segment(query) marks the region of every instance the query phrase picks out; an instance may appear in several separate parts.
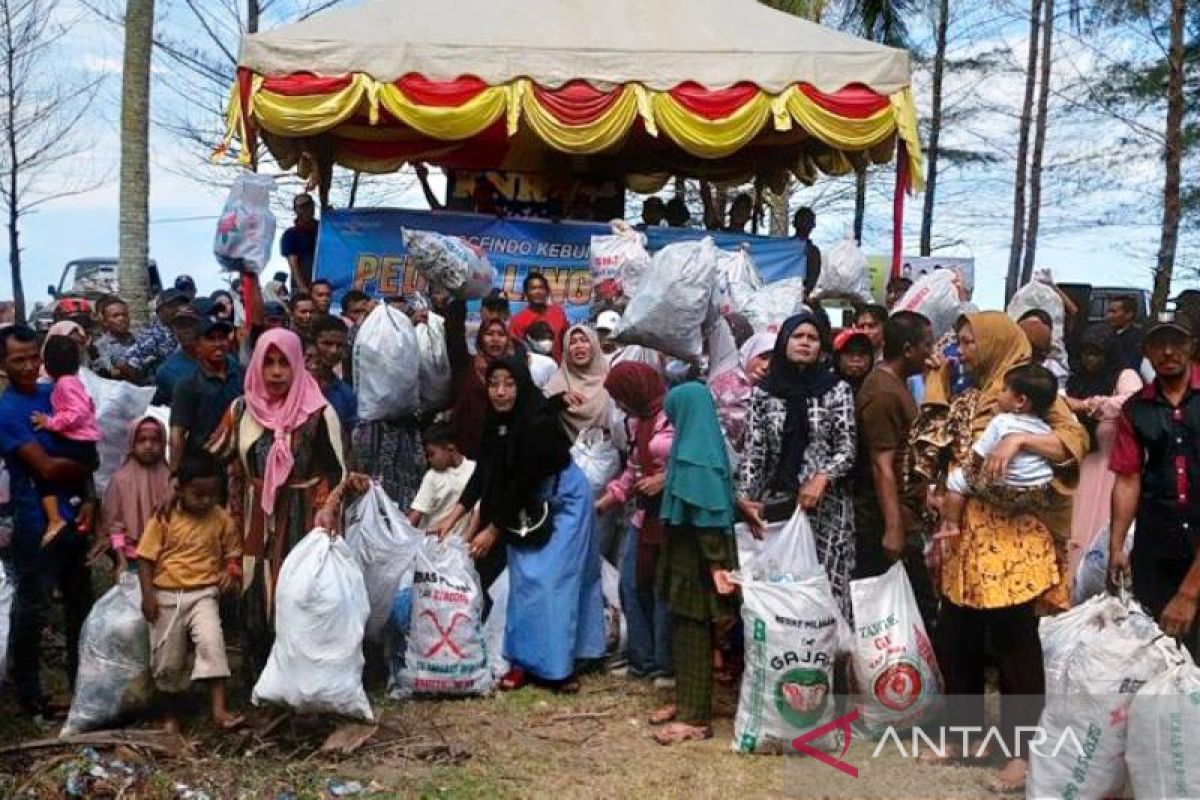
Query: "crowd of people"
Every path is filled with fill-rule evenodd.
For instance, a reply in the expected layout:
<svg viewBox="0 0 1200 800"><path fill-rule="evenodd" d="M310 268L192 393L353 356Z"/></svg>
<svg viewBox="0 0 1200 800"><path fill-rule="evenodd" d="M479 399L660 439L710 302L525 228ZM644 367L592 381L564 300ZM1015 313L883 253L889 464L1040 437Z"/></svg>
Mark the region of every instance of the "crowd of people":
<svg viewBox="0 0 1200 800"><path fill-rule="evenodd" d="M1037 328L988 311L967 314L938 342L924 316L879 305L859 307L852 324L836 331L819 307L796 314L775 330L755 331L735 314L723 320L740 347L737 368L718 375L672 370L660 353L612 341L619 310L604 306L588 324L571 324L538 272L524 279L524 309L510 317L508 299L496 293L482 302L475 340L469 343L466 303L444 296L373 299L354 289L335 299L329 282L313 278L303 243L315 222L300 199L301 234L285 238L294 290L284 306L268 292L244 326L235 327L233 297L226 291L198 298L187 282L158 296L152 324L134 333L125 301L107 296L89 313L66 314L44 338L20 323L0 330L0 353L7 386L0 398L0 446L10 481L14 534L6 558L17 585L11 637L11 675L23 710L36 716L56 713L42 685L42 633L56 597L64 606L69 676L75 672L80 627L93 600L89 567L108 556L116 575L138 572L154 647L151 669L167 695L195 680L210 686L214 720L224 727L240 723L225 701L226 641L238 637L242 678L251 686L272 648L274 583L291 548L315 526L338 533L343 507L374 479L430 536L464 536L484 587L509 571L502 691L537 683L562 692L578 691L580 670L606 656L600 560L616 565L628 635L625 658L607 665L632 680L654 680L676 698L650 716L662 745L711 737L714 683L736 681L741 667L734 525L768 537L799 508L808 513L820 559L843 617L851 621L850 582L905 564L950 694L982 697L988 664L998 667L1003 696L1036 696L1045 690L1038 617L1066 608L1075 564L1101 528L1111 524L1110 569L1114 584L1131 577L1133 594L1161 624L1195 651L1200 574L1195 535L1200 522L1200 375L1194 334L1183 316L1142 330L1128 318L1126 300L1114 300L1109 321L1087 329L1065 375L1054 374ZM443 331L454 388L442 405L405 419L358 421L351 354L357 331L379 301ZM169 421L148 415L130 427L128 456L99 497L92 484L98 424L80 372L156 387L155 403L170 407ZM607 485L595 488L572 458L573 444L613 442L621 464ZM1022 786L1026 763L1015 757L995 776L997 789ZM1037 722L1022 705L1002 715L1006 736ZM222 613L220 595L236 596L236 614ZM803 212L796 219L806 242L813 220ZM1134 522L1138 528L1130 556L1123 547Z"/></svg>

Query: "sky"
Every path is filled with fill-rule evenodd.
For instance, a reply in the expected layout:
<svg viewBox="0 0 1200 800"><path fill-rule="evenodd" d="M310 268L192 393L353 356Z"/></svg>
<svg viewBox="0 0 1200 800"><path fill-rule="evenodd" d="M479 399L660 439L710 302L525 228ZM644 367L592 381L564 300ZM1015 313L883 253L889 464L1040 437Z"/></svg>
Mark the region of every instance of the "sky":
<svg viewBox="0 0 1200 800"><path fill-rule="evenodd" d="M21 222L25 289L29 305L43 298L47 284L57 284L64 265L73 258L117 255L121 39L118 30L65 0L67 9L78 14L78 21L62 43L53 65L85 76L104 76L92 108L76 135L90 142L88 152L71 170L95 179L94 190L47 204ZM167 130L155 124L151 131L150 253L167 282L180 273L192 274L202 289L216 289L223 279L210 252L216 219L224 199L225 189L193 179L190 175L212 176L200 153L185 148ZM1150 287L1149 271L1158 238L1157 219L1140 219L1138 225L1113 225L1084 228L1073 224L1052 225L1039 244L1038 265L1051 267L1057 280ZM965 172L947 179L938 223L954 230L959 243L935 253L976 258L976 302L983 307L999 307L1008 257L1007 226L1001 222L1009 201L1003 175ZM864 249L869 253L891 252L891 168L877 172L868 203ZM814 239L826 250L840 239L853 221L847 202L825 204ZM994 141L1005 138L1013 120L986 116L959 130L948 130L949 141ZM1006 48L1015 56L1025 51L1021 28L1003 25L986 40L969 46ZM905 232L908 254L916 252L922 198L908 199ZM425 204L409 179L397 182L387 204L422 208ZM987 83L987 91L1002 101L1020 95L1021 77L1000 75ZM157 116L165 104L185 102L161 87L164 64L156 61L153 98ZM1051 150L1079 147L1079 132L1066 125L1051 130ZM1108 205L1116 206L1122 198L1102 193L1088 199L1098 217ZM967 208L986 207L993 221L974 230ZM830 191L827 184L797 194L795 204L814 201ZM159 28L180 24L169 4L160 4ZM12 296L8 270L0 270L0 297ZM919 107L927 108L928 86L915 86ZM268 272L285 267L276 252ZM1050 197L1046 216L1054 220L1056 199ZM279 232L290 223L290 217L280 216ZM1148 186L1161 178L1146 176ZM980 188L976 195L971 186L976 179ZM1072 206L1064 214L1080 213Z"/></svg>

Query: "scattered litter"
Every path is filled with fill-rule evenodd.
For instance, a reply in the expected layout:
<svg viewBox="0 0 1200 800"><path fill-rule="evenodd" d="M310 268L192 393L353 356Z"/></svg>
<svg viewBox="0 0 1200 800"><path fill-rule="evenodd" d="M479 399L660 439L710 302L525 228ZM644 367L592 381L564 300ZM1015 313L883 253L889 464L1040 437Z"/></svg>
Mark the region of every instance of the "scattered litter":
<svg viewBox="0 0 1200 800"><path fill-rule="evenodd" d="M332 797L343 797L361 795L364 791L364 787L359 781L352 781L346 782L336 779L331 779L327 786L328 793Z"/></svg>

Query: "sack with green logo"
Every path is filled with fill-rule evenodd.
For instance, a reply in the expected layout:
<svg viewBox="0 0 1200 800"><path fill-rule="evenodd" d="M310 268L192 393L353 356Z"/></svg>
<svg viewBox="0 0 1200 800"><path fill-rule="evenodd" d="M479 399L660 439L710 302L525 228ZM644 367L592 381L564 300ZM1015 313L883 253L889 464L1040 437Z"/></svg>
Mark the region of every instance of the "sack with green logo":
<svg viewBox="0 0 1200 800"><path fill-rule="evenodd" d="M743 566L739 575L743 597L742 615L745 631L745 666L739 698L732 749L738 752L791 753L793 740L831 721L834 715L833 670L836 657L850 633L839 613L827 577L816 558L812 531L804 512L800 510L780 532L771 534L760 551ZM807 743L817 749L841 749L840 731Z"/></svg>
<svg viewBox="0 0 1200 800"><path fill-rule="evenodd" d="M903 563L897 563L881 576L851 581L850 590L855 626L853 647L851 653L854 679L858 690L859 721L873 734L881 734L889 727L900 729L911 727L928 718L936 711L944 689L932 645L926 631Z"/></svg>

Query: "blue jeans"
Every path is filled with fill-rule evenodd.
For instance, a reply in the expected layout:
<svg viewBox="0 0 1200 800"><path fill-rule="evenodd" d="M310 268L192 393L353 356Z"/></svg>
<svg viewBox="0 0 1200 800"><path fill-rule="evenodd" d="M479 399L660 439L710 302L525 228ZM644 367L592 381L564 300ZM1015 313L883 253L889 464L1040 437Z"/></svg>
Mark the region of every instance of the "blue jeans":
<svg viewBox="0 0 1200 800"><path fill-rule="evenodd" d="M631 525L622 543L620 567L619 593L627 629L627 655L630 671L644 675L655 673L671 674L673 670L670 636L670 614L666 604L657 597L653 585L637 587L637 545L640 532Z"/></svg>

